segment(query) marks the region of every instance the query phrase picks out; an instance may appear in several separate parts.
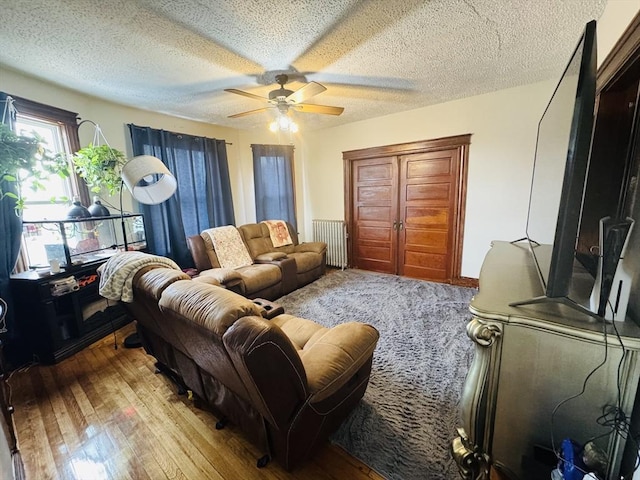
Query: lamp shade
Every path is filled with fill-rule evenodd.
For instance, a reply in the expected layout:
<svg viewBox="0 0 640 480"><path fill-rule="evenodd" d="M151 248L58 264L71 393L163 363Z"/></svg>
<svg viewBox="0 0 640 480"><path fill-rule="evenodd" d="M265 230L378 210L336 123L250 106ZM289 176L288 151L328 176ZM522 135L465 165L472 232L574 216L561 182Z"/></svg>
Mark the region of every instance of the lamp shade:
<svg viewBox="0 0 640 480"><path fill-rule="evenodd" d="M141 155L133 158L124 165L122 169L122 179L134 198L141 203L150 205L162 203L173 195L177 187L177 183L175 178L161 160L153 156L145 155Z"/></svg>

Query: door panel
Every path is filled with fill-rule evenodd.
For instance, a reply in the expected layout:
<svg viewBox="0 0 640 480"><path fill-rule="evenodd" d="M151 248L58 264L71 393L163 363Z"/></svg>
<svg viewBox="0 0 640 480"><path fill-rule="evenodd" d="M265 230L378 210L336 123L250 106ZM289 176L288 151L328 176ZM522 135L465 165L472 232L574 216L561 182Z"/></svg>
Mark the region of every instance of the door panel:
<svg viewBox="0 0 640 480"><path fill-rule="evenodd" d="M405 212L404 221L405 227L428 227L434 229L438 229L446 230L449 224L449 209L447 205L446 207L436 207L432 208L420 207L406 207Z"/></svg>
<svg viewBox="0 0 640 480"><path fill-rule="evenodd" d="M407 200L411 202L418 201L427 201L431 204L442 203L440 204L448 205L451 185L447 183L443 184L433 183L427 183L420 185L407 185Z"/></svg>
<svg viewBox="0 0 640 480"><path fill-rule="evenodd" d="M417 250L420 246L425 247L421 250L430 253L447 254L447 249L448 239L446 233L441 231L427 231L424 229L411 229L407 228L405 231L405 244L409 246L409 250Z"/></svg>
<svg viewBox="0 0 640 480"><path fill-rule="evenodd" d="M397 248L396 233L393 228L394 223L397 219L397 197L398 193L397 178L397 157L382 157L354 161L352 165L353 191L355 196L352 200L353 224L353 254L352 265L357 268L389 273L396 273L397 267Z"/></svg>
<svg viewBox="0 0 640 480"><path fill-rule="evenodd" d="M355 150L343 152L345 183L345 217L348 223L348 247L350 266L359 268L444 282L460 281L466 189L466 170L471 134Z"/></svg>
<svg viewBox="0 0 640 480"><path fill-rule="evenodd" d="M420 268L429 269L433 271L444 271L446 268L446 258L442 255L425 253L407 250L405 253L405 262L412 268Z"/></svg>
<svg viewBox="0 0 640 480"><path fill-rule="evenodd" d="M376 203L387 202L392 203L394 190L390 185L382 185L380 186L360 186L357 190L357 200L360 202L372 202Z"/></svg>
<svg viewBox="0 0 640 480"><path fill-rule="evenodd" d="M453 216L457 191L457 183L458 155L455 149L400 156L399 173L399 217L403 226L399 233L398 242L399 259L398 264L398 274L430 280L450 282L452 276L451 263L453 232Z"/></svg>

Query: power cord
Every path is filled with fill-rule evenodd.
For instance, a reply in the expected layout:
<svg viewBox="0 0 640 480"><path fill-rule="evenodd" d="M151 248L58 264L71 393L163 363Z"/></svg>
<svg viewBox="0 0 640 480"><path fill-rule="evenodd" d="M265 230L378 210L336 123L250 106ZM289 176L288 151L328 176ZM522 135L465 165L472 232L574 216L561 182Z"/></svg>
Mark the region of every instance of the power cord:
<svg viewBox="0 0 640 480"><path fill-rule="evenodd" d="M617 393L615 405L603 405L602 414L594 420L598 425L608 428L607 432L589 439L585 445L601 438L614 434L625 440L632 440L635 452L640 451L640 444L638 440L638 433L634 436L631 431L631 425L630 420L622 409L622 369L628 353L618 330L614 312L612 323L612 327L622 350L622 354L618 363L616 375L616 385ZM585 393L588 380L608 361L608 338L606 322L603 318L603 333L605 348L604 358L584 379L581 391L577 394L563 400L554 407L551 416L551 438L552 448L559 461L565 462L555 447L554 420L559 409L567 403L581 396ZM636 459L632 471L625 475L620 478L631 478L640 466L640 455L636 455ZM589 473L575 465L572 466L585 475ZM609 307L613 310L612 305L608 302Z"/></svg>
<svg viewBox="0 0 640 480"><path fill-rule="evenodd" d="M603 319L603 334L605 342L605 348L604 357L600 364L593 368L589 374L585 378L583 382L581 391L578 393L563 400L556 405L552 411L550 421L552 450L555 453L559 460L563 460L560 456L556 447L554 429L555 429L554 424L555 417L558 411L562 406L575 399L580 397L585 393L587 384L589 380L601 367L605 365L608 359L608 344L606 324Z"/></svg>

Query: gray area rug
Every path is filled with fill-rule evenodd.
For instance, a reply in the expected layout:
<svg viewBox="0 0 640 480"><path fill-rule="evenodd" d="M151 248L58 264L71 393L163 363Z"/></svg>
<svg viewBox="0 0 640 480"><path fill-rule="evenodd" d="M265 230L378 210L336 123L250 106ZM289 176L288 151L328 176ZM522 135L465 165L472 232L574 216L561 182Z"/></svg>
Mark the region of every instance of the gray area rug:
<svg viewBox="0 0 640 480"><path fill-rule="evenodd" d="M331 326L353 320L372 324L380 331L380 339L375 352L369 386L360 404L332 437L332 441L390 480L434 479L453 480L461 478L448 448L459 423L458 407L464 380L473 356L473 346L464 329L471 316L467 308L475 289L454 286L356 270L345 270L327 275L307 286L277 300L287 312Z"/></svg>

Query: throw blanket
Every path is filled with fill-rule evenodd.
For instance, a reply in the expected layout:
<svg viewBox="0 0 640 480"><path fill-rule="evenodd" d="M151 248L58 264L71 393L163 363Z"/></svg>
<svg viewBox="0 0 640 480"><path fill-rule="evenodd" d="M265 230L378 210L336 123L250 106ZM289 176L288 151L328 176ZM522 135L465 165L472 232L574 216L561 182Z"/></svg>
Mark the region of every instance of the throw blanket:
<svg viewBox="0 0 640 480"><path fill-rule="evenodd" d="M269 228L270 237L274 247L279 247L287 245L292 245L293 243L286 224L283 220L269 220L261 222Z"/></svg>
<svg viewBox="0 0 640 480"><path fill-rule="evenodd" d="M124 252L120 252L110 257L106 263L99 267L100 278L99 291L100 295L111 300L119 300L129 303L133 302L133 291L132 284L134 276L141 268L151 265L156 265L181 270L179 266L173 261L167 258L148 254L141 252L128 251Z"/></svg>
<svg viewBox="0 0 640 480"><path fill-rule="evenodd" d="M204 230L202 233L207 234L211 239L221 267L233 269L244 266L252 265L253 261L236 227L234 226L223 226Z"/></svg>

